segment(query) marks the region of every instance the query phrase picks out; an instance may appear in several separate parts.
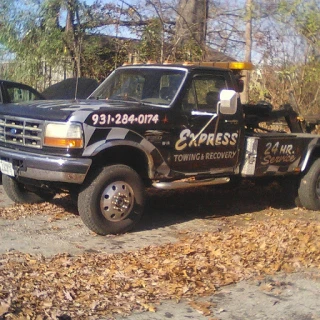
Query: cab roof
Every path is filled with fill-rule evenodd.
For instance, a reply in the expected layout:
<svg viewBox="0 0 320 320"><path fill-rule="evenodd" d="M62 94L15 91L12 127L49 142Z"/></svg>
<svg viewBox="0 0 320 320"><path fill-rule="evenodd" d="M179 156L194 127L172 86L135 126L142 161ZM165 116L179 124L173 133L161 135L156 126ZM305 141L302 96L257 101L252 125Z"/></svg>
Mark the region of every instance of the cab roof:
<svg viewBox="0 0 320 320"><path fill-rule="evenodd" d="M149 61L146 63L126 63L122 66L143 66L170 67L181 67L186 68L188 69L197 67L210 68L216 68L229 70L236 71L249 70L253 70L254 68L253 64L250 62L240 62L236 61L224 62L171 62L167 61L162 64L156 63L153 61Z"/></svg>

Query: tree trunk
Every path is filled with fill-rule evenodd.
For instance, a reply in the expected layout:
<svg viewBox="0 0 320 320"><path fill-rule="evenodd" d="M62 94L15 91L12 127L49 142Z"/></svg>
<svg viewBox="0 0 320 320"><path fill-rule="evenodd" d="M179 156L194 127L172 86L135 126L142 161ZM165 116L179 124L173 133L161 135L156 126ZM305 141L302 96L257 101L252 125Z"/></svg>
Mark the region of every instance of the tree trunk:
<svg viewBox="0 0 320 320"><path fill-rule="evenodd" d="M70 43L69 48L70 54L74 63L74 72L76 73L76 77L81 77L81 46L82 36L80 28L80 22L79 13L78 0L66 0L67 8L68 13L66 20L66 33L69 34L71 39L69 39Z"/></svg>
<svg viewBox="0 0 320 320"><path fill-rule="evenodd" d="M182 48L182 50L188 46L192 45L192 43L200 48L203 52L205 48L206 36L206 29L208 13L208 0L180 0L177 8L176 31L176 39L175 43L178 48Z"/></svg>

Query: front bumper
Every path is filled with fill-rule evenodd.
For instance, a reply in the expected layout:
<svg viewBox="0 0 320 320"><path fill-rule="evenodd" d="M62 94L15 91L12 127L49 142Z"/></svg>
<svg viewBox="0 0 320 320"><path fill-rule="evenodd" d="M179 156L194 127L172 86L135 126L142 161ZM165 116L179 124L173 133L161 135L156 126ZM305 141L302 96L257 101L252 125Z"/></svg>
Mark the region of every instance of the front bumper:
<svg viewBox="0 0 320 320"><path fill-rule="evenodd" d="M33 179L43 181L51 181L81 184L84 180L93 160L86 158L83 159L40 155L33 153L18 151L0 147L0 158L2 161L6 161L12 164L14 173L15 176Z"/></svg>

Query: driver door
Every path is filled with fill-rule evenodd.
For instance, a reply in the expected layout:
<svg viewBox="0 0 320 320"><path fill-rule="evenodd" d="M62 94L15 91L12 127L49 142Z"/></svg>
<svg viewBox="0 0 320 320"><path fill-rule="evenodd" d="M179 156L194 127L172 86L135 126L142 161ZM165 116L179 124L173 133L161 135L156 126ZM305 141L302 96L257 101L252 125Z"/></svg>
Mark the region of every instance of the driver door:
<svg viewBox="0 0 320 320"><path fill-rule="evenodd" d="M211 174L218 173L233 173L238 163L239 154L240 126L241 115L239 111L234 115L223 115L218 112L218 105L220 93L223 89L228 89L228 81L223 73L219 74L216 72L213 74L207 74L194 76L183 99L182 106L182 117L178 127L175 128L174 139L174 148L171 160L171 166L174 171L182 172L186 174L192 174L207 173Z"/></svg>

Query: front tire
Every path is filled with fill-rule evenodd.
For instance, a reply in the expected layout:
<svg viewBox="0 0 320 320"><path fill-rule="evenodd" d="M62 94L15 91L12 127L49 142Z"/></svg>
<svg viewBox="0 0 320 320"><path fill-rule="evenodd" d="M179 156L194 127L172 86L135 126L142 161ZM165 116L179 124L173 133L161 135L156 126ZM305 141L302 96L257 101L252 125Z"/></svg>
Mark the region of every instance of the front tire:
<svg viewBox="0 0 320 320"><path fill-rule="evenodd" d="M299 187L298 192L301 205L307 209L312 210L320 210L320 159L317 159L311 166L306 174L301 178Z"/></svg>
<svg viewBox="0 0 320 320"><path fill-rule="evenodd" d="M86 226L94 232L100 235L115 234L125 233L133 228L141 218L143 213L145 198L145 189L142 181L138 173L126 165L112 165L93 173L86 182L78 197L78 208L79 214Z"/></svg>
<svg viewBox="0 0 320 320"><path fill-rule="evenodd" d="M24 184L20 183L14 178L3 174L2 177L2 181L3 187L6 193L10 199L16 203L22 204L26 204L39 203L52 200L56 193L47 192L43 190L33 188L33 191L28 190Z"/></svg>

